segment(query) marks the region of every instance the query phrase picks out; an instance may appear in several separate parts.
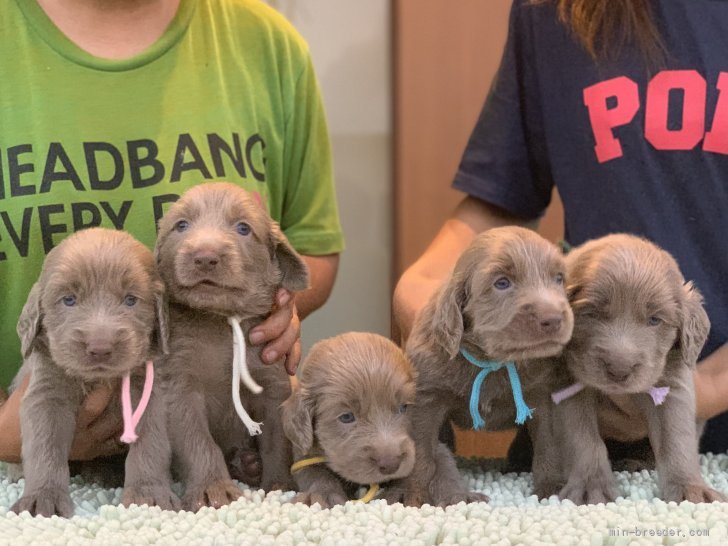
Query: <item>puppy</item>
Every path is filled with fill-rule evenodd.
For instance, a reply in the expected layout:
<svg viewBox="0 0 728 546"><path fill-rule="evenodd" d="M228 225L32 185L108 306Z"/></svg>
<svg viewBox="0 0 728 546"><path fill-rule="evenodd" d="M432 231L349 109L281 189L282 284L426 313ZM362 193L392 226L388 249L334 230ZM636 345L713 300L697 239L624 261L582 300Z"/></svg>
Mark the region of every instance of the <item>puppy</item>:
<svg viewBox="0 0 728 546"><path fill-rule="evenodd" d="M565 264L557 248L532 231L518 227L505 227L488 230L476 237L457 262L451 276L417 316L406 351L418 375L416 401L412 414L416 448L416 462L412 474L396 487L387 489L387 500L418 506L422 504L447 505L465 501L487 500L486 496L469 492L457 469L452 454L438 439L438 433L447 416L463 427L473 427L475 416L483 415L486 430L497 430L512 427L517 417L519 421L526 418L528 409L521 405L526 414L517 415L511 372L506 369L497 369L488 376L481 388L477 387L485 372L469 360L503 363L515 361L526 401L538 411L548 402L548 392L539 386L546 371L543 366L528 361L559 353L571 337L573 320L564 289ZM474 406L469 414L470 400Z"/></svg>
<svg viewBox="0 0 728 546"><path fill-rule="evenodd" d="M239 497L241 493L231 479L224 459L251 440L234 408L231 392L233 369L233 336L228 317L239 316L244 335L268 316L277 290L282 286L294 292L308 287L308 273L304 262L291 246L279 228L245 190L228 183L208 183L191 188L170 209L161 221L155 250L159 268L167 289L170 317L170 353L164 364L167 389L168 427L173 450L173 466L185 485L183 508L194 511L203 506L221 506ZM290 486L290 446L282 430L279 407L292 392L288 377L282 365L263 365L259 348L247 345L246 356L252 378L263 387L263 394L254 395L236 385L232 388L242 395L242 404L256 420L263 421L262 435L258 437L262 464L261 487L266 490Z"/></svg>
<svg viewBox="0 0 728 546"><path fill-rule="evenodd" d="M319 503L323 509L345 503L357 484L377 484L407 476L414 466L414 443L410 436L410 421L407 408L413 403L415 394L414 372L402 351L392 342L378 335L351 332L318 342L311 349L301 369L300 384L282 407L284 432L294 446L294 460L305 461L313 457L325 457L325 463L305 467L293 475L300 492L293 501L309 504Z"/></svg>
<svg viewBox="0 0 728 546"><path fill-rule="evenodd" d="M666 501L708 502L724 498L704 483L699 470L693 372L710 327L698 290L685 280L673 258L651 242L631 235L615 234L591 241L572 251L567 257L568 291L576 322L572 339L562 355L556 386L560 389L577 382L586 388L560 402L553 410L553 437L535 437L534 442L562 448L552 453L549 475L535 478L539 495L556 493L563 484L559 495L579 504L611 501L616 497L616 487L602 436L608 438L608 423L600 421L600 413L608 414L624 403L634 404L646 417L650 442L654 452L661 496ZM661 404L649 389L668 387L669 391Z"/></svg>
<svg viewBox="0 0 728 546"><path fill-rule="evenodd" d="M144 362L153 351L150 341L155 330L161 349L165 349L166 323L162 304L163 284L157 275L152 253L127 233L94 227L71 235L48 254L38 281L33 286L17 326L25 362L20 373L32 373L29 386L21 402L22 460L25 482L24 494L11 509L18 513L26 510L34 515L71 517L73 506L69 493L69 473L68 458L76 425L76 414L85 395L94 385L103 382L115 382L126 373L133 372L133 389L137 397L142 390ZM168 472L150 473L144 459L150 454L163 460L169 458L169 446L164 430L157 427L161 405L153 392L138 428L139 440L132 444L126 462L125 498L131 501L157 504L165 508L175 508L177 500L171 492ZM115 399L106 411L120 412L119 402Z"/></svg>

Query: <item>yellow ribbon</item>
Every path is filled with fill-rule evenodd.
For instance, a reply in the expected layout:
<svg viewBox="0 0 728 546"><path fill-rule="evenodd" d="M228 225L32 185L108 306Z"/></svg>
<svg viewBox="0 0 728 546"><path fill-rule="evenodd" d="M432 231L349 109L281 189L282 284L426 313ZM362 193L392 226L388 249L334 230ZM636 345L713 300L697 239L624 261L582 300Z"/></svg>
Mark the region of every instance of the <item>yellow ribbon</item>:
<svg viewBox="0 0 728 546"><path fill-rule="evenodd" d="M292 464L290 471L292 475L304 468L318 464L325 463L326 459L323 455L300 460ZM379 484L370 484L369 489L360 499L353 500L353 502L357 502L368 503L377 495L380 489Z"/></svg>

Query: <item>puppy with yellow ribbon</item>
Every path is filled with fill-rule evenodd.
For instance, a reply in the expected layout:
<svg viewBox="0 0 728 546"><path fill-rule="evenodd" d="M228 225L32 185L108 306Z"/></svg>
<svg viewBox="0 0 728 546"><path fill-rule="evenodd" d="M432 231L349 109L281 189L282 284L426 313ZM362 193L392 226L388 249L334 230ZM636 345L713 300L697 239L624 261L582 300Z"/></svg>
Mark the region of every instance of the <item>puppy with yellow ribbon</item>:
<svg viewBox="0 0 728 546"><path fill-rule="evenodd" d="M386 482L407 477L414 465L415 452L407 409L415 400L415 374L402 350L389 340L376 334L351 332L318 342L312 347L300 370L299 383L281 409L284 432L293 445L295 464L290 468L299 491L294 501L312 505L318 503L323 509L345 503L364 484L370 489L358 501L367 502L377 496L380 484L386 489Z"/></svg>

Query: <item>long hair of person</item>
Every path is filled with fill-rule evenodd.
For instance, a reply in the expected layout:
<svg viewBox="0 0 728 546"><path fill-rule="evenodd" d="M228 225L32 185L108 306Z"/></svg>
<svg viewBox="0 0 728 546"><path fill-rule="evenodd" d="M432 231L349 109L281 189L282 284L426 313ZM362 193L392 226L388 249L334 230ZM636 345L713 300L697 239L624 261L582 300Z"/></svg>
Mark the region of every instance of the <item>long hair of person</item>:
<svg viewBox="0 0 728 546"><path fill-rule="evenodd" d="M655 24L651 0L530 0L532 4L554 3L560 20L569 27L583 47L596 62L608 61L617 57L627 44L635 46L641 53L647 65L653 66L663 63L665 54L664 47L658 30Z"/></svg>

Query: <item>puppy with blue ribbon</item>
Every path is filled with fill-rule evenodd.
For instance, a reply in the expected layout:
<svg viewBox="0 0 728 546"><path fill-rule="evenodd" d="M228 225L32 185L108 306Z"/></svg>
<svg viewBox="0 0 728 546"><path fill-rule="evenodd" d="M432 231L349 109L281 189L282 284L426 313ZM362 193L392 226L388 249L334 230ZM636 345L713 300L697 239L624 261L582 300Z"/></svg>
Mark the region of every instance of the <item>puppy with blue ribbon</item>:
<svg viewBox="0 0 728 546"><path fill-rule="evenodd" d="M548 390L539 387L549 370L542 359L559 354L570 339L573 327L573 315L568 303L564 287L565 264L559 249L531 230L514 226L490 229L477 236L459 258L451 275L435 293L416 318L406 351L418 375L416 401L411 414L417 455L414 469L409 476L387 490L386 499L414 506L426 504L445 506L463 501L468 502L488 500L483 494L470 491L457 469L453 455L438 439L440 428L448 418L460 426L486 430L502 430L524 422L543 405L551 404Z"/></svg>

